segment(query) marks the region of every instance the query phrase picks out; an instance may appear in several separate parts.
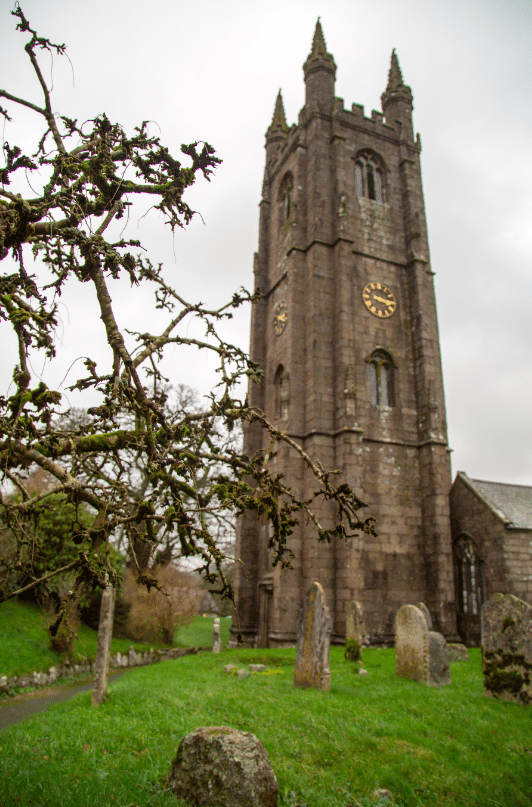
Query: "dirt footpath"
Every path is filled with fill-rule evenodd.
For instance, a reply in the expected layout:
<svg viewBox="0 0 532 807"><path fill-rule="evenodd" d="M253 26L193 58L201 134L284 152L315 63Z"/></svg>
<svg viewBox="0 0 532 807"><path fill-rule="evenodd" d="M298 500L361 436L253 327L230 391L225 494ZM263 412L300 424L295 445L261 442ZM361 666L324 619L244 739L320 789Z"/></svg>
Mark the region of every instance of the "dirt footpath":
<svg viewBox="0 0 532 807"><path fill-rule="evenodd" d="M43 711L51 705L69 700L81 692L92 689L93 684L92 677L85 682L77 684L61 684L56 686L44 688L21 694L5 699L0 705L0 730L24 720L37 712ZM127 668L109 671L109 682L114 680L127 672Z"/></svg>

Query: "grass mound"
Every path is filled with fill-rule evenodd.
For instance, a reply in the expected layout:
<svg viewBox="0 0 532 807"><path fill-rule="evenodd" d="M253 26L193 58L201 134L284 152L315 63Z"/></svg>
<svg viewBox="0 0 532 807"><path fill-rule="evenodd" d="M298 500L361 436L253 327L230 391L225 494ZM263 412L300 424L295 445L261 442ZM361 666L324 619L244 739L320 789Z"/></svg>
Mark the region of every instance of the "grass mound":
<svg viewBox="0 0 532 807"><path fill-rule="evenodd" d="M38 671L46 671L52 666L61 664L64 659L62 654L52 651L49 647L49 637L42 612L35 606L9 599L0 606L0 675L20 675ZM212 646L213 628L213 618L198 617L190 624L181 628L176 636L177 644L184 646ZM97 632L81 624L70 660L75 663L95 658L97 642ZM156 649L163 646L157 643L150 644L135 642L128 639L112 638L111 655L117 652L126 653L132 645L138 651L144 651L152 647ZM231 620L221 619L221 641L227 642Z"/></svg>
<svg viewBox="0 0 532 807"><path fill-rule="evenodd" d="M364 650L363 663L368 676L353 675L354 665L343 658L343 648L331 649L331 692L293 688L294 650L225 651L218 655L205 653L134 670L110 685L110 698L97 710L91 709L89 692L1 732L0 773L3 803L31 807L103 807L135 805L146 807L176 807L176 800L167 787L167 776L180 739L198 726L225 725L255 733L265 745L279 781L281 807L367 807L381 803L373 794L377 788L391 790L396 807L530 807L532 787L532 714L529 707L483 697L479 651L470 651L470 664L452 663L453 686L435 689L395 676L394 650ZM242 679L222 673L227 662L255 663L260 659L278 672L274 675L255 675ZM273 665L278 658L291 659L292 664Z"/></svg>

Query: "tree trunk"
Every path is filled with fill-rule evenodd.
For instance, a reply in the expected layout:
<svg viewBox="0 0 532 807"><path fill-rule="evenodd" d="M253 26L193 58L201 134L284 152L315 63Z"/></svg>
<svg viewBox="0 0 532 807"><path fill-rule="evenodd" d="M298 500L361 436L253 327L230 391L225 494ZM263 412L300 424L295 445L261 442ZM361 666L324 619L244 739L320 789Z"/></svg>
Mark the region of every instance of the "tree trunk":
<svg viewBox="0 0 532 807"><path fill-rule="evenodd" d="M113 622L115 599L115 592L113 586L107 581L102 596L98 632L97 649L94 670L94 687L91 702L92 706L99 706L103 701L106 696L107 690L107 682Z"/></svg>

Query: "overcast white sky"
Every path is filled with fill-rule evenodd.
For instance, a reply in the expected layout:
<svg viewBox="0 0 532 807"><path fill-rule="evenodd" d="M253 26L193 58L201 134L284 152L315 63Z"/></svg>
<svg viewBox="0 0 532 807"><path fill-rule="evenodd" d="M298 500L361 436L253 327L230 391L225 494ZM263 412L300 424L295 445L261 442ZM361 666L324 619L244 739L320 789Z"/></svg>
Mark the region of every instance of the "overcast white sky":
<svg viewBox="0 0 532 807"><path fill-rule="evenodd" d="M414 123L423 143L422 163L432 262L436 283L453 472L464 470L472 477L532 485L532 234L532 6L530 0L398 0L308 2L236 0L204 0L200 3L126 0L24 0L22 9L40 34L67 44L75 78L67 60L55 58L53 72L56 111L85 120L103 111L128 129L148 118L175 156L182 142L207 139L224 161L210 185L201 179L187 199L204 216L173 238L154 214L132 218L130 236L142 238L154 262L164 261L175 285L190 299L220 304L240 286L252 286L252 254L257 249L258 209L264 162L264 135L272 114L277 90L282 88L288 122L294 123L304 100L302 65L310 49L316 19L320 14L326 42L338 65L336 91L348 107L354 102L365 104L366 114L380 107L380 95L385 88L391 51L396 47L404 78L414 92ZM64 358L45 370L47 380L57 387L76 356L97 354L103 342L99 319L88 327L88 300L73 292L62 304ZM39 103L39 91L22 47L27 38L15 32L10 2L0 0L0 87ZM213 374L203 356L174 354L165 367L174 380L207 391ZM133 326L144 331L144 303L121 286L117 303L119 314L133 318ZM14 121L3 128L2 140L22 143L32 130L32 115L12 108ZM0 329L2 391L11 371L13 345L4 327ZM248 346L249 313L244 312L227 333L244 347Z"/></svg>

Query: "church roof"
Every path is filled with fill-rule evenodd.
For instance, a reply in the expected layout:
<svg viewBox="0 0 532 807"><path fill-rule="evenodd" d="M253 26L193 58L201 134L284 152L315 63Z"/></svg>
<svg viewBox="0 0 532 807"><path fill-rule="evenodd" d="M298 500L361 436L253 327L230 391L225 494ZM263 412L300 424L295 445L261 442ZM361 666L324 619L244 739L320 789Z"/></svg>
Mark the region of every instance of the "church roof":
<svg viewBox="0 0 532 807"><path fill-rule="evenodd" d="M494 482L472 479L462 472L459 472L459 476L483 499L499 518L506 522L506 526L515 529L532 529L532 487L528 486Z"/></svg>

